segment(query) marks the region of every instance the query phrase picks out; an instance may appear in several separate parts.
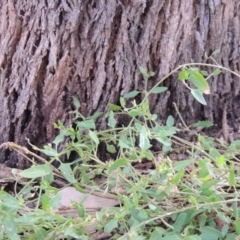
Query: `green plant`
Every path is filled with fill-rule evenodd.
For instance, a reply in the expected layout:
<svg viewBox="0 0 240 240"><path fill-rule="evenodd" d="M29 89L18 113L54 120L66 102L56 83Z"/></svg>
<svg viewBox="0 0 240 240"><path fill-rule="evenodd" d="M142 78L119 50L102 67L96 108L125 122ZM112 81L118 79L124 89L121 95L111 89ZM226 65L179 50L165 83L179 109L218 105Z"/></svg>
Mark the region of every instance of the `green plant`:
<svg viewBox="0 0 240 240"><path fill-rule="evenodd" d="M179 138L178 134L181 130L174 126L174 117L168 116L165 126L158 123L157 115L151 113L148 98L150 94L160 94L168 89L159 85L168 77L181 69L178 78L190 91L194 98L202 104L206 104L203 94L210 94L207 78L220 74L220 70L231 71L215 63L216 64L186 64L178 67L160 81L149 91L147 89L149 78L155 74L140 67L140 71L145 80L145 88L143 92L143 99L138 105L134 99L140 92L135 90L126 94L120 98L120 105L108 104L109 109L105 114L109 128L105 130L97 130L95 120L104 113L98 113L86 118L78 111L81 103L73 96L73 102L75 106L73 126L65 127L60 120L54 125L60 131L53 142L42 149L32 146L36 150L46 154L48 160L42 159L45 164L34 166L17 174L20 179L25 179L25 184L20 191L16 190L13 197L1 189L0 196L0 221L2 228L0 238L19 239L21 234L25 239L43 239L50 236L55 238L62 233L67 237L74 237L78 239L87 239L93 237L87 229L95 219L95 230L101 230L106 234L110 234L112 239L161 239L165 240L174 239L194 240L235 239L240 233L240 222L238 205L239 199L238 187L240 183L239 170L239 154L240 144L238 140L232 142L229 147L224 141L204 136L193 130L197 127L210 127L211 123L207 121L201 121L191 126L187 126L176 108L186 130L195 135L197 139L196 143ZM119 206L104 208L97 210L94 216L88 213L81 203L73 204L79 218L64 216L56 210L61 197L57 189L50 186L57 176L62 178L81 192L98 193L110 192L119 198ZM103 162L99 157L99 143L104 143L110 157ZM119 115L127 115L130 119L127 126L117 126L117 120ZM200 70L195 66L213 67L217 69L210 74ZM68 160L73 153L78 156L71 163L61 162L63 155ZM157 141L162 147L155 153L152 148L153 141ZM30 194L33 190L38 193L37 197L31 200ZM183 154L182 159L173 159L173 154ZM12 149L25 150L19 146L8 144ZM33 185L33 179L41 178L39 185ZM53 168L51 163L55 161L59 163L59 168ZM32 200L35 204L34 208L28 207Z"/></svg>

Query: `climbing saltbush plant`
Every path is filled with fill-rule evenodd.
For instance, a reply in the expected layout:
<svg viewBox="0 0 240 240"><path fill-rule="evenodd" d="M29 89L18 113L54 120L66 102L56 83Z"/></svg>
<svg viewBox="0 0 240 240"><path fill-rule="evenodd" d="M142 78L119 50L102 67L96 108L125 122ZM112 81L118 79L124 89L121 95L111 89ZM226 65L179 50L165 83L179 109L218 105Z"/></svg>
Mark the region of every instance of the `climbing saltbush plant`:
<svg viewBox="0 0 240 240"><path fill-rule="evenodd" d="M17 177L16 184L23 184L22 189L8 194L3 188L0 192L0 218L1 228L0 239L57 239L61 234L67 238L84 239L96 239L87 228L95 221L94 231L105 234L111 239L126 239L199 240L237 239L240 234L239 197L240 172L239 157L240 141L236 140L229 144L222 139L207 137L196 130L197 127L206 128L214 125L209 121L200 121L188 127L176 107L176 112L181 121L184 128L179 129L173 116L168 116L165 123L160 123L157 115L151 112L148 98L152 94L163 94L167 89L162 83L170 76L178 72L178 81L185 86L196 100L200 103L206 105L204 94L210 94L209 78L217 75L224 71L228 71L235 75L239 75L217 64L213 58L214 53L210 57L215 64L185 64L178 67L158 82L152 89L148 90L148 82L155 73L140 67L138 68L145 81L145 87L143 91L135 90L125 94L119 99L119 105L109 103L107 112L97 113L88 117L83 116L79 111L81 104L77 98L73 97L74 110L70 113L74 119L70 126L65 126L59 119L54 125L59 133L51 144L45 145L43 150L31 144L33 149L46 156L42 164L37 164L35 154L31 160L34 166L19 173L13 172ZM58 189L51 186L56 178L64 179L67 185L72 185L79 191L92 193L107 192L116 196L120 202L118 206L98 209L93 217L80 203L73 204L78 214L77 218L62 215L55 212L57 204L60 200ZM97 130L96 121L99 117L106 120L107 129L103 130ZM194 137L195 141L189 141L178 136L183 131ZM120 125L118 120L121 115L129 120L124 126ZM22 147L8 144L8 147L18 150ZM214 69L210 74L200 68ZM135 100L138 94L142 94L141 102ZM101 156L102 148L106 154ZM32 197L33 192L37 193Z"/></svg>

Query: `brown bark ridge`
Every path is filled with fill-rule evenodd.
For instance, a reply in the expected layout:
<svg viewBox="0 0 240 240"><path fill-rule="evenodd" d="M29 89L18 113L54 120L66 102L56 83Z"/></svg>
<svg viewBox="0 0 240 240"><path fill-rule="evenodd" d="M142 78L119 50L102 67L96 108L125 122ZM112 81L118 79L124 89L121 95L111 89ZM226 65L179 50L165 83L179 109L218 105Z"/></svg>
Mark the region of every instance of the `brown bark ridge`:
<svg viewBox="0 0 240 240"><path fill-rule="evenodd" d="M115 103L121 95L134 89L143 89L143 79L139 73L138 65L156 72L156 76L150 81L150 86L181 63L193 62L205 62L204 53L210 54L217 49L222 50L216 59L220 64L230 68L234 71L239 72L240 20L240 4L238 0L199 0L176 1L166 0L159 1L147 0L40 0L33 1L11 0L1 0L0 5L0 113L0 142L13 141L22 145L27 145L26 138L38 146L51 141L56 134L53 127L53 123L60 119L67 125L71 121L67 112L72 108L71 97L76 95L80 100L82 113L87 115L97 111L104 111L109 102ZM176 81L176 75L168 80L163 84L169 87L169 92L150 98L154 113L155 111L163 121L172 110L172 103L176 102L179 107L184 119L188 122L206 118L221 126L224 96L231 95L228 101L228 124L238 130L238 126L236 119L240 118L239 98L240 80L228 73L210 80L212 94L207 97L208 106L204 107L195 102L187 90ZM15 153L0 149L0 162L4 162L8 165L18 165L19 169L23 167L23 163Z"/></svg>

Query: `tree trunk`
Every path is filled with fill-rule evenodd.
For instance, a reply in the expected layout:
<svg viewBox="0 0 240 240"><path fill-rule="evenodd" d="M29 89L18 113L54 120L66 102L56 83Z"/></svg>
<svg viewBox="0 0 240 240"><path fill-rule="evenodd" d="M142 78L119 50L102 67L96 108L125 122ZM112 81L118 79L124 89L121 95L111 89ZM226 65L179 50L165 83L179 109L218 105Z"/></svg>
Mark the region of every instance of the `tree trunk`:
<svg viewBox="0 0 240 240"><path fill-rule="evenodd" d="M53 123L60 119L67 125L71 122L69 112L72 108L72 96L76 96L81 102L81 111L85 116L97 111L104 111L109 102L116 103L121 95L134 89L143 89L143 80L138 69L138 65L153 71L157 74L150 81L150 87L180 64L191 62L205 62L204 53L211 54L215 49L220 49L221 53L216 57L217 62L239 73L240 19L239 15L240 5L239 0L202 0L198 1L164 0L159 1L149 0L42 0L31 1L13 0L0 0L0 43L1 47L0 58L0 106L1 110L0 119L0 142L13 141L27 147L27 138L35 145L40 146L51 141L56 133L53 127ZM210 80L212 94L207 97L208 106L204 107L196 102L186 89L176 80L176 76L170 78L162 84L170 88L167 92L151 98L150 102L154 112L164 121L169 113L174 113L172 103L176 102L184 119L189 123L202 119L209 119L221 128L223 113L223 105L227 106L227 116L228 124L238 131L240 114L239 79L227 72ZM24 162L16 153L0 149L0 161L12 166L16 165L20 168L24 168Z"/></svg>

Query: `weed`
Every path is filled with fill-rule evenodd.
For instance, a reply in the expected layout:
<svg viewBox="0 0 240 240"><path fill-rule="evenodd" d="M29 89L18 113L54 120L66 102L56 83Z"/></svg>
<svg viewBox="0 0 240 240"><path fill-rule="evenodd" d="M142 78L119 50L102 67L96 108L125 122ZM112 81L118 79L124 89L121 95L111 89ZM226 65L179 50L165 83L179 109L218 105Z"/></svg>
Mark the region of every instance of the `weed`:
<svg viewBox="0 0 240 240"><path fill-rule="evenodd" d="M206 104L203 94L210 94L210 88L207 81L210 77L220 74L222 70L238 75L214 62L216 64L186 64L178 67L162 79L148 92L147 87L149 78L155 74L140 67L140 72L145 80L145 88L143 92L144 98L138 105L134 99L140 92L135 90L126 94L119 99L120 105L109 104L105 116L108 126L106 130L97 130L95 120L104 113L96 113L92 116L85 118L78 110L82 104L73 96L75 110L70 113L74 115L74 122L72 126L65 127L60 120L53 125L59 130L59 134L51 144L47 145L42 149L32 146L36 150L45 154L49 159L42 159L24 148L12 143L6 143L2 145L32 156L33 167L13 174L17 177L17 182L21 181L22 189L11 195L3 190L0 191L0 218L1 228L0 239L56 239L63 236L79 239L100 239L100 233L112 239L148 239L152 240L159 239L166 240L170 239L199 240L236 239L240 233L239 202L239 195L238 188L240 183L239 172L239 140L233 141L229 146L222 140L206 137L194 130L198 127L204 128L213 125L208 121L201 121L191 126L187 126L176 107L176 111L184 126L184 130L196 136L196 143L186 141L177 135L183 129L177 129L173 116L168 116L166 124L162 125L158 123L157 115L151 113L148 98L150 94L160 94L168 89L160 84L171 75L180 70L178 78L190 92L196 100L202 104ZM100 207L91 212L91 208L86 208L83 200L79 202L75 201L65 209L59 209L59 204L66 195L62 196L60 190L51 186L57 177L67 181L66 185L72 185L80 193L87 194L84 200L89 201L88 195L102 194L101 199L107 193L115 197L116 204L111 206L102 208L99 200ZM110 157L103 162L99 157L99 145L103 142ZM127 126L117 126L119 115L129 116L130 120ZM216 70L209 74L195 66L214 67ZM69 159L73 152L77 156L75 160L69 163L60 161L62 157ZM154 152L152 147L155 140L162 148ZM36 157L41 159L44 164L38 166L35 162ZM59 168L53 168L52 164L55 160L59 163ZM172 157L182 154L181 161ZM32 192L37 192L36 198L31 197ZM109 195L104 201L108 202ZM64 147L60 146L64 141ZM39 184L35 184L38 178Z"/></svg>

